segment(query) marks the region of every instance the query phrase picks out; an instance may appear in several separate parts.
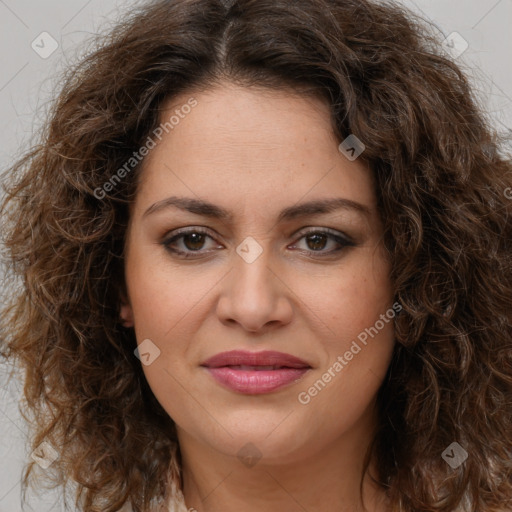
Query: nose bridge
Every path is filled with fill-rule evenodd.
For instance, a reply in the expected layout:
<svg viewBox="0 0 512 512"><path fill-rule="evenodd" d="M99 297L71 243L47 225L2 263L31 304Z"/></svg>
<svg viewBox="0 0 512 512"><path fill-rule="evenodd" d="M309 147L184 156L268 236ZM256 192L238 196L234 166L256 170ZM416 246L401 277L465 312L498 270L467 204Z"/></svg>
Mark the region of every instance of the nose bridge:
<svg viewBox="0 0 512 512"><path fill-rule="evenodd" d="M239 244L236 250L236 255L233 262L234 267L233 271L232 288L230 292L236 295L241 299L248 299L259 302L271 300L274 295L274 283L270 282L272 274L269 269L271 262L271 250L268 243L261 240L257 241L252 237L248 237Z"/></svg>
<svg viewBox="0 0 512 512"><path fill-rule="evenodd" d="M229 278L226 283L219 301L218 313L221 320L226 321L236 322L251 331L256 331L270 322L289 322L291 307L283 293L283 289L275 275L271 270L272 264L272 249L263 241L256 241L253 237L248 237L237 247L236 252L233 256L233 268Z"/></svg>

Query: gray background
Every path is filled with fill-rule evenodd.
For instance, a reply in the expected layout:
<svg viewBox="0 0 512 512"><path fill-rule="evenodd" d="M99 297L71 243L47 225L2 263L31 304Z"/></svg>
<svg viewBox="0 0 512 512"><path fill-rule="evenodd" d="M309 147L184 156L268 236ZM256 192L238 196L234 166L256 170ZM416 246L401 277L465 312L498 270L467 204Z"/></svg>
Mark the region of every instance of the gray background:
<svg viewBox="0 0 512 512"><path fill-rule="evenodd" d="M94 0L49 0L42 2L26 0L0 0L0 52L2 65L0 79L0 126L3 141L0 151L0 164L4 169L29 143L41 120L49 101L57 89L56 74L86 50L82 43L92 34L113 24L124 10L134 5L134 1ZM497 131L511 140L512 130L512 72L510 64L512 17L512 0L398 0L403 4L436 24L441 40L457 31L469 47L456 59L472 80L479 99ZM20 386L14 379L7 385L5 375L8 368L0 367L0 512L21 512L20 489L20 477L24 460L29 454L25 446L26 430L17 409ZM48 492L40 495L30 494L27 510L46 512L63 510L58 492ZM58 42L58 47L50 57L42 58L31 46L33 41L42 46L40 35L46 31Z"/></svg>

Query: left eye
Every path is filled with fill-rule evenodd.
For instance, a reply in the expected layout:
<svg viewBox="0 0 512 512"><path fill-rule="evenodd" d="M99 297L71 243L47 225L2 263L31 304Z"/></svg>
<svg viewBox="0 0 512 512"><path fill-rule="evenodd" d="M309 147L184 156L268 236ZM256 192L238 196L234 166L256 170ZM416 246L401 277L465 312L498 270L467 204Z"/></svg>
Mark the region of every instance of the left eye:
<svg viewBox="0 0 512 512"><path fill-rule="evenodd" d="M344 247L352 244L349 240L337 234L325 231L314 231L302 235L298 240L305 240L306 246L308 246L304 250L308 252L320 252L329 253L340 251L340 246ZM329 241L335 247L330 250L324 251L329 244Z"/></svg>

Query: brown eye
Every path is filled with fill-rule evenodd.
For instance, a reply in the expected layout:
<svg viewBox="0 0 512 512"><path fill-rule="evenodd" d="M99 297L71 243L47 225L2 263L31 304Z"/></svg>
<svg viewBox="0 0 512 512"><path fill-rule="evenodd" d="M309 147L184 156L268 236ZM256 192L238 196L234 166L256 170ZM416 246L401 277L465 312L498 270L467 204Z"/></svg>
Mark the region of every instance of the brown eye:
<svg viewBox="0 0 512 512"><path fill-rule="evenodd" d="M219 248L219 246L212 243L214 240L210 234L198 228L178 232L173 235L162 242L163 247L170 252L186 258L200 256L212 251L212 249ZM208 248L208 240L212 246Z"/></svg>
<svg viewBox="0 0 512 512"><path fill-rule="evenodd" d="M313 231L302 233L302 235L292 248L296 249L300 249L306 253L315 254L315 256L326 256L343 251L346 247L352 247L357 244L347 236L340 232L324 229L322 230ZM305 247L299 247L302 243Z"/></svg>
<svg viewBox="0 0 512 512"><path fill-rule="evenodd" d="M188 250L196 251L202 249L204 244L205 239L205 235L201 233L193 232L189 234L182 235L183 243Z"/></svg>
<svg viewBox="0 0 512 512"><path fill-rule="evenodd" d="M308 248L314 251L316 251L324 249L327 243L329 237L324 234L315 233L306 237Z"/></svg>

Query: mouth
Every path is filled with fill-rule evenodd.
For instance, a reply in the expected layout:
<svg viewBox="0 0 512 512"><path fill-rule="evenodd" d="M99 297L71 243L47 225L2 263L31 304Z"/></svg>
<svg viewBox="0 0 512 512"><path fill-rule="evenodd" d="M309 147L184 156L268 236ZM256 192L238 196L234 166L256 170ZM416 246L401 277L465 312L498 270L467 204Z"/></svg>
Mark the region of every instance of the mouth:
<svg viewBox="0 0 512 512"><path fill-rule="evenodd" d="M239 369L272 370L284 368L293 368L297 369L312 368L309 364L303 360L290 354L274 351L252 352L235 350L232 351L220 353L208 359L200 365L210 368L231 367Z"/></svg>
<svg viewBox="0 0 512 512"><path fill-rule="evenodd" d="M236 392L244 394L260 394L269 393L298 381L313 367L306 362L289 354L267 351L258 353L241 351L232 351L218 354L204 362L201 366L206 368L214 379L224 387Z"/></svg>
<svg viewBox="0 0 512 512"><path fill-rule="evenodd" d="M287 368L295 368L293 367L278 365L228 365L223 367L231 368L236 370L247 371L272 371Z"/></svg>

